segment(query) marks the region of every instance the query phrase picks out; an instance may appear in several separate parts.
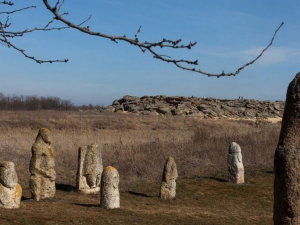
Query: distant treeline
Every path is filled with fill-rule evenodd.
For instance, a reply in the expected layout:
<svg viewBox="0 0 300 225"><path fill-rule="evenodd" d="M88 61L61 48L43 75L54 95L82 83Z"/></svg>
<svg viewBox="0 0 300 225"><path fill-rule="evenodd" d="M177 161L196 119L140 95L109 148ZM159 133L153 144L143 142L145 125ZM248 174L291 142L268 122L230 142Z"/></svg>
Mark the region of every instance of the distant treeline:
<svg viewBox="0 0 300 225"><path fill-rule="evenodd" d="M37 96L15 95L5 95L2 93L0 93L0 110L80 110L78 109L85 110L89 110L100 109L104 106L96 105L91 105L93 104L77 106L73 104L70 100L62 100L61 98L57 97L41 97Z"/></svg>

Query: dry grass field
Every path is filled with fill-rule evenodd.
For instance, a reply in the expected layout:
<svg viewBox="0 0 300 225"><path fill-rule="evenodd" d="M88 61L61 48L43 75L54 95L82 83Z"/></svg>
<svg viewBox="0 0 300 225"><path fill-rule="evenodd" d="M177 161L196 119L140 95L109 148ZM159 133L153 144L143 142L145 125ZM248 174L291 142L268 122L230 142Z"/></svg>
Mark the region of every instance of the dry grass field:
<svg viewBox="0 0 300 225"><path fill-rule="evenodd" d="M160 116L141 116L122 114L100 114L96 112L66 112L54 111L12 112L0 111L0 147L1 161L8 160L15 162L20 184L24 189L24 197L19 210L8 210L0 209L0 224L162 224L271 224L272 211L273 173L273 155L279 138L280 123L271 123L259 121L200 120L195 118L188 118ZM104 210L99 208L99 195L85 196L79 195L71 189L75 184L75 178L77 167L77 151L79 146L88 144L98 142L102 147L103 162L104 166L113 165L120 171L121 209L115 210ZM48 127L52 133L52 139L55 156L57 176L57 194L54 199L38 202L27 199L31 196L28 191L29 175L29 163L31 155L31 148L40 127ZM163 202L157 198L161 176L164 164L168 156L173 156L176 160L179 176L177 187L177 199L170 202ZM246 174L246 185L232 185L227 182L227 172L226 163L228 147L233 140L241 146Z"/></svg>

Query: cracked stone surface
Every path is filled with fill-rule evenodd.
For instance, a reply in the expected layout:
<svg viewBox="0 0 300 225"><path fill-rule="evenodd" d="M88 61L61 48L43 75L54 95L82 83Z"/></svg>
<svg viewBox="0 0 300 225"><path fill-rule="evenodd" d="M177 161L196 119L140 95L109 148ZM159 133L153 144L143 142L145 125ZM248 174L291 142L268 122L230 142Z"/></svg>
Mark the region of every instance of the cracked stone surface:
<svg viewBox="0 0 300 225"><path fill-rule="evenodd" d="M87 146L81 146L78 150L78 166L76 184L76 188L79 193L86 194L95 194L100 192L101 174L102 176L103 167L101 150L98 144L95 143Z"/></svg>
<svg viewBox="0 0 300 225"><path fill-rule="evenodd" d="M30 190L32 194L34 199L38 201L41 199L50 198L54 197L56 191L55 186L56 174L55 169L54 154L52 146L51 148L51 143L50 130L45 128L41 128L38 134L35 142L32 147L32 157L30 163L30 167L29 169L31 174L30 181Z"/></svg>
<svg viewBox="0 0 300 225"><path fill-rule="evenodd" d="M9 209L19 208L22 194L22 190L21 186L17 183L18 179L17 174L15 170L15 166L13 162L7 161L3 161L5 162L0 163L0 207L6 208Z"/></svg>
<svg viewBox="0 0 300 225"><path fill-rule="evenodd" d="M244 168L242 160L241 148L240 147L237 143L233 142L232 142L229 147L229 151L227 160L228 170L229 181L230 183L239 184L243 184L244 182Z"/></svg>
<svg viewBox="0 0 300 225"><path fill-rule="evenodd" d="M175 158L169 157L166 162L163 173L162 178L161 186L160 191L160 198L164 200L170 200L175 198L176 196L176 179L178 178L177 167L174 159Z"/></svg>

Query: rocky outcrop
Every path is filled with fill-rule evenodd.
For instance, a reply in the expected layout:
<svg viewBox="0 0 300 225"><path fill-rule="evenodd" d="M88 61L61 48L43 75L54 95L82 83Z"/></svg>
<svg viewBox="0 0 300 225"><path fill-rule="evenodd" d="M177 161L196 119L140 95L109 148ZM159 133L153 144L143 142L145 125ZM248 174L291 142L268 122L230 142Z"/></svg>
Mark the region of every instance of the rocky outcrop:
<svg viewBox="0 0 300 225"><path fill-rule="evenodd" d="M112 105L104 108L100 111L106 112L127 113L125 112L144 115L170 115L186 117L211 118L271 118L282 117L285 103L282 101L270 102L272 101L262 101L247 99L243 99L225 100L210 98L187 97L181 96L174 96L168 97L163 95L153 96L143 96L142 98L127 95L120 99L114 101Z"/></svg>

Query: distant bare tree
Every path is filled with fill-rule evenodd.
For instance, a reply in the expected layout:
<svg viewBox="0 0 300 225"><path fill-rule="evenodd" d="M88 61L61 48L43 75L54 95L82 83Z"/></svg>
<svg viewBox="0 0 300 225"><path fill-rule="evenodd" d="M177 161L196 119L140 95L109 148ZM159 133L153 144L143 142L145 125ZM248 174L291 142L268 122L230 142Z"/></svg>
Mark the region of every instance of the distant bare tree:
<svg viewBox="0 0 300 225"><path fill-rule="evenodd" d="M81 22L82 23L77 24L66 19L67 12L61 12L65 0L54 0L55 3L51 5L48 0L43 0L43 2L46 7L53 15L53 17L48 23L41 27L37 27L16 31L11 31L11 24L8 16L11 15L36 8L36 6L29 6L24 8L16 9L9 11L4 11L0 9L0 16L7 15L6 18L0 17L0 42L7 47L12 48L18 51L26 57L40 63L67 62L69 59L57 60L44 60L38 59L33 56L26 53L24 49L18 47L12 43L12 38L21 37L26 34L38 31L46 31L59 30L71 28L75 29L88 35L90 35L108 39L116 43L123 41L139 48L143 53L148 52L153 55L154 58L168 63L172 63L180 69L196 72L204 75L217 77L228 76L234 76L240 73L246 67L256 62L271 45L272 45L277 33L283 24L283 21L276 30L270 42L262 51L258 56L251 61L238 68L235 72L227 73L223 71L220 73L210 73L194 67L198 65L198 60L174 59L169 56L157 53L156 49L160 48L183 49L192 49L198 42L191 42L187 44L181 44L181 39L176 40L172 40L164 38L161 40L156 42L140 41L138 36L141 31L141 27L140 26L133 38L130 38L125 35L115 36L92 30L86 23L91 19L91 16ZM3 5L10 7L14 7L14 1L0 1L0 6ZM56 27L52 25L57 21L61 21L64 26Z"/></svg>
<svg viewBox="0 0 300 225"><path fill-rule="evenodd" d="M0 110L10 110L14 111L21 110L60 110L64 111L77 110L81 109L82 110L99 110L103 108L103 106L89 104L88 106L86 105L75 105L69 100L62 100L61 98L57 97L50 96L46 97L41 97L33 95L28 96L24 95L4 95L4 94L0 92Z"/></svg>
<svg viewBox="0 0 300 225"><path fill-rule="evenodd" d="M41 108L41 104L40 100L38 96L26 96L25 103L25 108L23 109L28 110L40 110Z"/></svg>
<svg viewBox="0 0 300 225"><path fill-rule="evenodd" d="M62 109L67 111L73 109L74 109L74 107L73 103L69 100L63 100L62 99L61 104Z"/></svg>

